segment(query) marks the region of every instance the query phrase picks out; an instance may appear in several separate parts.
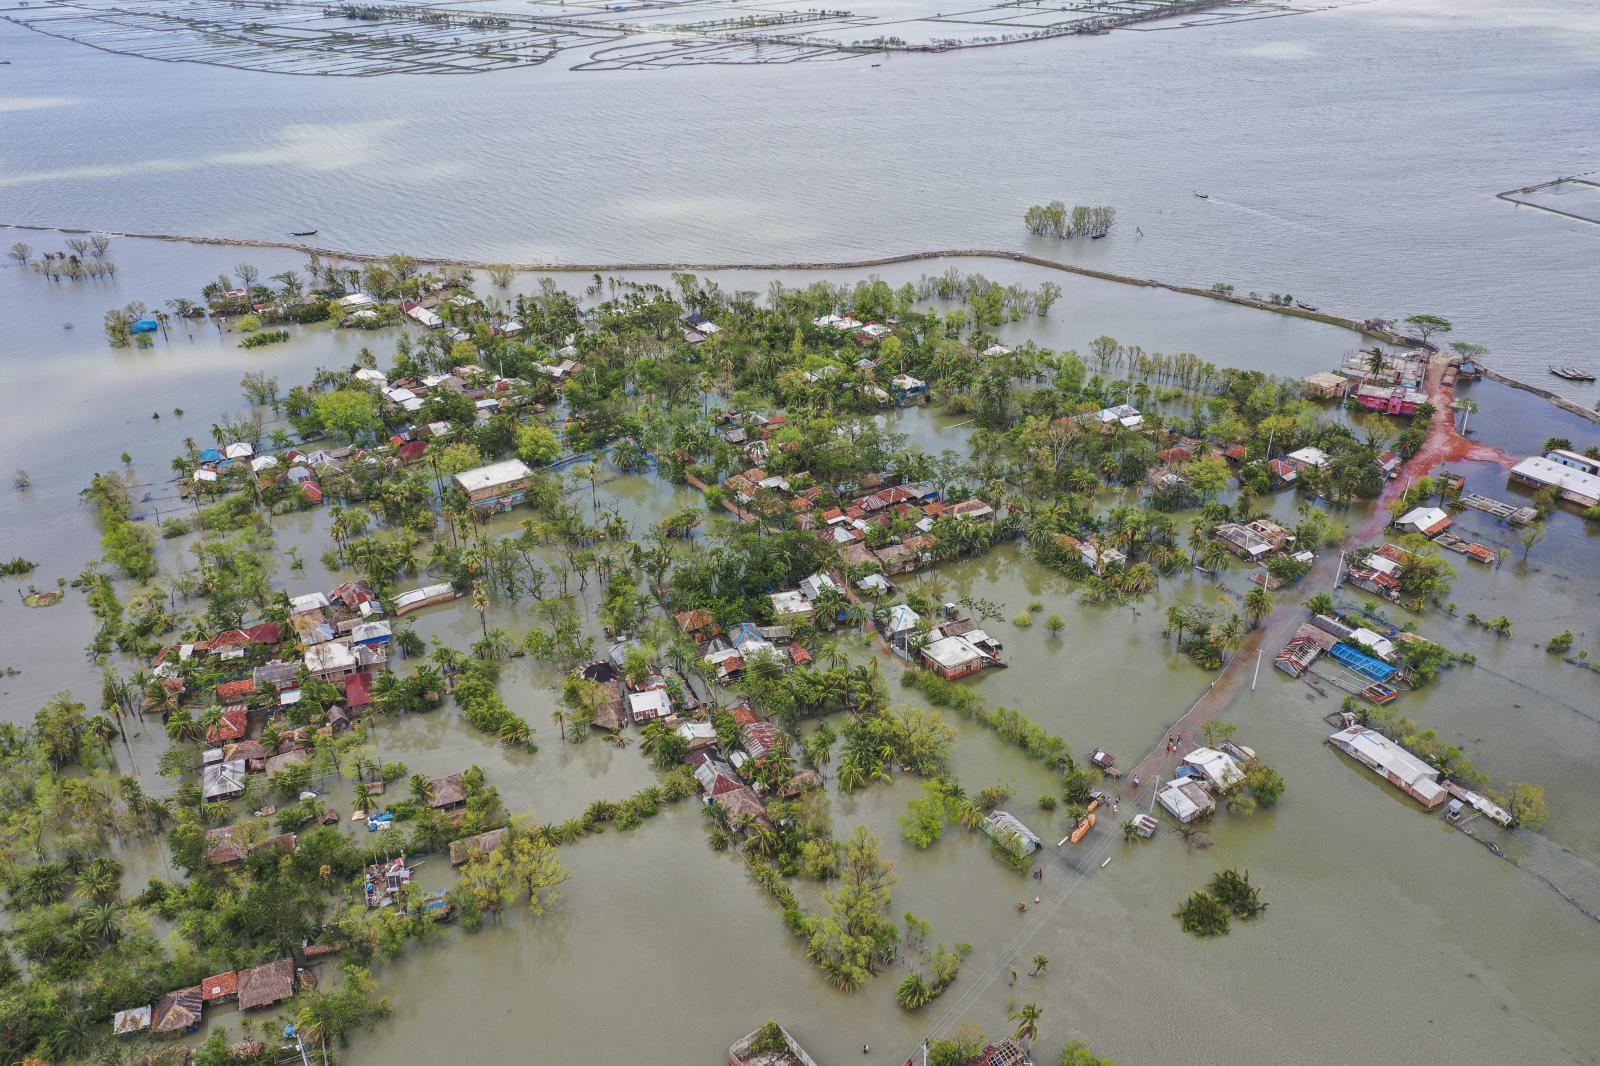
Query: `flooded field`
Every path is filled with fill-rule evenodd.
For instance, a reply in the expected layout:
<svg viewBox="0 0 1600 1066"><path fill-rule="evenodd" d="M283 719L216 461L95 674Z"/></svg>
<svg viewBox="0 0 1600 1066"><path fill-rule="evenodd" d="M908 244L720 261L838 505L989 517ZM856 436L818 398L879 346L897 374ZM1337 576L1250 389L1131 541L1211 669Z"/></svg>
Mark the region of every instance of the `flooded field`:
<svg viewBox="0 0 1600 1066"><path fill-rule="evenodd" d="M1053 847L1069 827L1035 800L1056 789L1056 777L978 725L945 713L958 735L953 769L969 789L1008 783L1014 810L1047 840L1042 883L1007 870L978 835L952 828L927 852L910 848L896 823L921 784L909 775L845 795L826 774L838 836L863 823L879 836L898 876L891 911L932 919L935 940L971 943L973 953L947 995L914 1016L894 1004L898 965L848 996L827 984L734 854L712 852L695 801L679 802L631 833L611 830L561 850L573 877L543 920L517 912L473 935L456 930L376 971L395 1013L345 1053L353 1066L406 1061L559 1062L593 1057L686 1066L722 1062L729 1042L777 1016L823 1065L858 1061L897 1066L927 1037L969 1020L998 1035L1015 1003L1039 1003L1046 1049L1077 1035L1126 1065L1184 1058L1258 1066L1331 1062L1600 1063L1600 1026L1592 1002L1600 904L1600 799L1591 785L1600 743L1595 674L1544 652L1544 642L1566 627L1597 657L1594 525L1561 511L1524 560L1520 535L1470 510L1456 518L1462 533L1509 553L1492 569L1455 557L1454 615L1434 609L1414 619L1421 634L1479 659L1402 698L1404 713L1456 740L1492 779L1544 784L1552 815L1543 836L1495 831L1488 837L1526 869L1493 855L1323 744L1336 702L1266 666L1227 717L1289 782L1283 801L1250 817L1219 813L1199 849L1165 827L1151 842L1126 843L1110 818L1077 847ZM176 326L149 351L109 351L100 336L99 315L136 297L154 306L248 257L264 274L301 265L297 255L119 240L115 281L50 286L32 277L4 276L16 332L0 363L14 406L0 426L0 455L33 475L28 493L4 492L0 545L41 565L32 577L0 585L0 662L23 672L0 683L0 718L21 722L58 689L97 701L99 670L83 656L95 624L77 591L54 609L25 611L11 590L74 575L99 552L98 532L76 496L95 471L119 467L124 450L162 512L178 508L167 460L240 405L239 377L257 368L296 384L319 366L348 366L364 344L385 355L395 336L298 327L291 343L248 353L208 324ZM1136 763L1211 682L1162 632L1164 609L1180 599L1237 604L1249 587L1242 574L1180 573L1135 607L1084 606L1067 580L1010 543L903 581L937 598L985 597L1008 618L1035 602L1067 622L1060 634L993 622L1011 665L964 682L991 703L1020 709L1081 753L1099 744ZM562 743L552 719L561 677L524 659L511 661L500 692L539 731L537 752L511 751L465 726L456 707L377 722L371 735L380 755L431 776L481 764L511 810L551 821L573 817L595 799L619 799L657 780L639 747ZM1006 326L1002 340L1081 350L1096 336L1295 377L1336 364L1357 338L1339 329L1166 292L1058 276L1065 293L1048 317ZM1472 385L1477 439L1524 454L1557 433L1584 447L1600 440L1596 427L1502 386ZM1185 937L1170 912L1218 867L1247 867L1271 909L1218 942ZM326 511L275 518L279 586L322 590L351 575L325 566ZM656 477L606 471L594 495L636 529L702 498ZM419 634L464 648L486 623L519 635L538 623L528 604L491 606L484 620L463 600L414 616ZM882 417L928 452L968 447L964 419L917 407ZM172 785L150 771L166 739L152 720L134 740L134 756L156 792ZM1500 467L1469 463L1468 488L1511 499ZM1500 638L1464 621L1468 613L1513 619L1514 635ZM717 274L723 288L763 291L770 275ZM982 264L992 277L1038 284L1029 267ZM159 847L127 859L134 877L161 869ZM436 858L420 870L427 887L445 887L453 877ZM880 273L896 284L943 268L935 263ZM890 700L918 703L889 660ZM349 811L349 782L337 782L331 801ZM845 641L853 659L876 653L860 638ZM1053 964L1030 978L1028 960L1042 951ZM1296 501L1283 494L1271 506L1289 520ZM1335 516L1358 529L1366 509ZM169 559L186 537L162 542ZM514 530L516 511L491 528Z"/></svg>

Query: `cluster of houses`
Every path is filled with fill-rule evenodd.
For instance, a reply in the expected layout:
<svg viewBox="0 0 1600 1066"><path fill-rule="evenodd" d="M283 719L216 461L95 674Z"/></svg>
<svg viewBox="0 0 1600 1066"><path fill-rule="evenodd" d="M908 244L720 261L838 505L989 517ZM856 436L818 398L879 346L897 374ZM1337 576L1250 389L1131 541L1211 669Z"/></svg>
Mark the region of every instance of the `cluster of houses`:
<svg viewBox="0 0 1600 1066"><path fill-rule="evenodd" d="M979 627L972 618L956 618L956 604L946 604L943 610L948 619L942 623L929 624L907 604L892 605L875 618L876 627L893 650L947 680L954 680L977 672L987 667L1005 665L1001 658L1002 644Z"/></svg>
<svg viewBox="0 0 1600 1066"><path fill-rule="evenodd" d="M1224 740L1216 747L1198 747L1182 756L1175 776L1157 787L1156 800L1181 823L1188 824L1209 816L1216 811L1216 798L1243 781L1246 776L1244 766L1256 757L1254 750Z"/></svg>
<svg viewBox="0 0 1600 1066"><path fill-rule="evenodd" d="M475 364L464 364L452 368L449 373L400 378L390 381L380 371L364 368L355 370L352 380L377 389L390 413L413 413L421 410L430 396L445 392L460 396L474 403L478 421L485 421L495 413L521 406L528 402L525 391L528 384L519 379L500 377ZM436 423L431 427L437 434L450 428L448 423Z"/></svg>
<svg viewBox="0 0 1600 1066"><path fill-rule="evenodd" d="M641 725L659 719L674 719L680 712L691 713L700 707L691 689L681 675L653 667L642 679L630 680L627 673L627 656L634 643L624 639L611 644L606 658L597 660L578 669L579 676L600 685L606 697L592 721L592 727L615 735L630 724Z"/></svg>
<svg viewBox="0 0 1600 1066"><path fill-rule="evenodd" d="M1423 348L1411 351L1374 358L1370 352L1358 351L1347 354L1338 372L1319 372L1305 379L1306 395L1321 399L1352 399L1363 408L1381 413L1411 417L1428 398L1424 389L1431 353Z"/></svg>
<svg viewBox="0 0 1600 1066"><path fill-rule="evenodd" d="M939 518L948 517L957 521L986 523L996 520L996 510L980 499L972 498L953 503L942 501L937 487L928 482L903 483L893 474L870 475L860 486L838 486L834 494L840 503L823 509L818 502L827 492L821 485L795 491L792 483L805 480L805 475L770 475L758 466L726 478L723 485L740 505L752 504L761 493L795 513L795 525L814 532L839 546L847 565L876 565L887 575L912 572L934 561L931 532ZM875 526L887 531L898 521L912 532L890 537L888 542L874 549L866 543Z"/></svg>
<svg viewBox="0 0 1600 1066"><path fill-rule="evenodd" d="M1372 594L1394 602L1399 602L1402 592L1401 579L1405 569L1416 562L1412 553L1394 544L1385 543L1366 557L1360 564L1347 567L1343 574L1343 581Z"/></svg>
<svg viewBox="0 0 1600 1066"><path fill-rule="evenodd" d="M1290 530L1270 520L1259 519L1246 523L1223 523L1213 530L1212 536L1241 558L1252 563L1260 563L1271 557L1284 554L1310 561L1311 552L1292 552L1296 539Z"/></svg>
<svg viewBox="0 0 1600 1066"><path fill-rule="evenodd" d="M325 494L320 481L330 473L337 473L348 463L367 453L349 447L310 450L290 449L280 456L258 452L256 446L248 442L238 441L218 447L201 450L197 456L198 464L185 488L201 492L220 486L223 478L236 471L247 470L264 485L281 473L288 483L298 488L309 503L321 503Z"/></svg>
<svg viewBox="0 0 1600 1066"><path fill-rule="evenodd" d="M181 666L196 656L215 657L219 663L237 663L236 675L215 685L215 704L221 712L206 728L201 787L207 802L232 799L244 793L247 773L272 774L309 759L310 729L281 731L279 744L271 750L262 740L250 738L253 715L261 722L300 701L305 677L336 684L344 703L329 709L321 731L331 735L344 731L371 701L371 684L378 671L387 670L392 629L375 594L365 582L349 580L327 594L316 592L291 598L287 626L269 623L223 632L205 640L162 649L155 658L153 673L163 686L181 695L185 688Z"/></svg>
<svg viewBox="0 0 1600 1066"><path fill-rule="evenodd" d="M292 958L284 958L240 971L230 971L209 977L198 984L169 992L153 1005L145 1005L116 1012L113 1018L113 1031L120 1036L132 1035L147 1030L159 1036L178 1036L197 1031L205 1013L235 1002L240 1012L272 1007L292 997L298 984L314 985L313 975L306 971L298 971Z"/></svg>

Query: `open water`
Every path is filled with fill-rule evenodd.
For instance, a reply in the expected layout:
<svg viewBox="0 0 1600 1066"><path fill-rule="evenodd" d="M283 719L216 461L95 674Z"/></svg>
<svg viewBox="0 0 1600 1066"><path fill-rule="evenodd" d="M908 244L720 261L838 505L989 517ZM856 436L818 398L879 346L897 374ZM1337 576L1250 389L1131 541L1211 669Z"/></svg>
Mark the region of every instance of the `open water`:
<svg viewBox="0 0 1600 1066"><path fill-rule="evenodd" d="M1143 277L1280 293L1358 317L1436 312L1457 322L1456 336L1492 347L1496 366L1594 404L1600 387L1563 384L1545 374L1549 363L1599 366L1600 307L1594 284L1600 227L1495 200L1494 193L1600 167L1600 11L1586 0L1376 0L1211 27L1147 30L958 53L774 66L698 67L646 72L577 72L555 64L484 76L295 77L109 55L0 21L0 222L269 239L313 228L328 247L528 262L838 261L927 248L1012 247ZM1028 204L1055 200L1118 206L1120 221L1109 240L1064 243L1027 236L1020 219Z"/></svg>

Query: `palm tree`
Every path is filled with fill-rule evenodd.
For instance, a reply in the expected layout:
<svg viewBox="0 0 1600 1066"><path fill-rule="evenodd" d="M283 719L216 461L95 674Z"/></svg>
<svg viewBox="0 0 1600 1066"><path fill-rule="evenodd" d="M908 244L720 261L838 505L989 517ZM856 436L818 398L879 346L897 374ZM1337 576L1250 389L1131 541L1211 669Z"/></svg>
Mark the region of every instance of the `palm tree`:
<svg viewBox="0 0 1600 1066"><path fill-rule="evenodd" d="M1263 587L1257 586L1249 591L1245 596L1243 608L1244 616L1251 630L1257 627L1265 617L1269 615L1273 608L1273 601L1270 593Z"/></svg>
<svg viewBox="0 0 1600 1066"><path fill-rule="evenodd" d="M84 910L82 920L85 931L97 941L107 944L114 943L119 940L122 934L121 922L122 912L121 906L113 902L104 902L90 905Z"/></svg>
<svg viewBox="0 0 1600 1066"><path fill-rule="evenodd" d="M122 864L112 857L102 857L91 861L78 878L78 891L80 895L97 903L106 903L111 901L119 891L123 869Z"/></svg>
<svg viewBox="0 0 1600 1066"><path fill-rule="evenodd" d="M416 773L411 776L409 783L412 797L421 805L426 805L432 799L432 783L426 776L420 773Z"/></svg>
<svg viewBox="0 0 1600 1066"><path fill-rule="evenodd" d="M1216 639L1219 645L1230 655L1241 646L1246 631L1243 622L1236 612L1216 631Z"/></svg>
<svg viewBox="0 0 1600 1066"><path fill-rule="evenodd" d="M488 595L481 581L473 585L472 598L473 605L480 617L480 624L485 638L488 634L486 619L486 613L488 605Z"/></svg>
<svg viewBox="0 0 1600 1066"><path fill-rule="evenodd" d="M919 971L914 971L905 977L897 987L896 994L898 1001L902 1007L908 1010L915 1010L925 1005L933 998L931 990L923 974Z"/></svg>
<svg viewBox="0 0 1600 1066"><path fill-rule="evenodd" d="M1182 604L1175 604L1166 609L1166 620L1167 628L1175 633L1176 644L1182 644L1186 618L1184 609Z"/></svg>
<svg viewBox="0 0 1600 1066"><path fill-rule="evenodd" d="M1226 570L1231 554L1227 547L1219 541L1210 540L1201 548L1201 566L1212 575L1214 581L1220 578L1221 574Z"/></svg>
<svg viewBox="0 0 1600 1066"><path fill-rule="evenodd" d="M1030 976L1037 976L1046 971L1049 966L1049 960L1047 956L1041 953L1035 955L1032 959L1033 968L1030 972Z"/></svg>
<svg viewBox="0 0 1600 1066"><path fill-rule="evenodd" d="M1030 1003L1024 1005L1021 1009L1009 1015L1009 1019L1019 1023L1013 1038L1019 1041L1030 1042L1038 1037L1038 1022L1042 1015L1042 1010L1037 1005Z"/></svg>

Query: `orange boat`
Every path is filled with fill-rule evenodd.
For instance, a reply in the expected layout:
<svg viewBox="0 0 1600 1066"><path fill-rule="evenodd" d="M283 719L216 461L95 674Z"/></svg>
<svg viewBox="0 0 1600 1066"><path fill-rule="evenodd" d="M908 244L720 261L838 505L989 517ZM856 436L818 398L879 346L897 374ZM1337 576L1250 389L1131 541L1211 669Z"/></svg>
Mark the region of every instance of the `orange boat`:
<svg viewBox="0 0 1600 1066"><path fill-rule="evenodd" d="M1070 836L1071 843L1076 844L1080 842L1096 824L1096 815L1091 812L1084 817L1075 827Z"/></svg>

